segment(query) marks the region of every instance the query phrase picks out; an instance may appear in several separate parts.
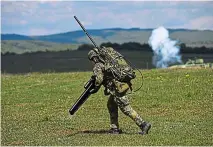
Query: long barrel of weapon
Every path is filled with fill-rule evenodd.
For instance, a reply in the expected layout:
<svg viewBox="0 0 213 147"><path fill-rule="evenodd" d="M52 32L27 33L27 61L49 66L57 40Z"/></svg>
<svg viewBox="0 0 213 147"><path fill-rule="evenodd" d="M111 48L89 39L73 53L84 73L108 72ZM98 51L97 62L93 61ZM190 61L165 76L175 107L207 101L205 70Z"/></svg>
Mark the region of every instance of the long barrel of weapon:
<svg viewBox="0 0 213 147"><path fill-rule="evenodd" d="M87 32L83 25L81 23L76 16L74 16L75 20L76 20L83 30L84 32L92 42L95 48L100 49L91 37Z"/></svg>
<svg viewBox="0 0 213 147"><path fill-rule="evenodd" d="M81 106L89 97L91 95L90 90L94 87L93 83L93 79L90 79L87 83L84 88L85 88L85 91L83 92L79 98L70 109L69 112L71 115L75 115L74 114Z"/></svg>

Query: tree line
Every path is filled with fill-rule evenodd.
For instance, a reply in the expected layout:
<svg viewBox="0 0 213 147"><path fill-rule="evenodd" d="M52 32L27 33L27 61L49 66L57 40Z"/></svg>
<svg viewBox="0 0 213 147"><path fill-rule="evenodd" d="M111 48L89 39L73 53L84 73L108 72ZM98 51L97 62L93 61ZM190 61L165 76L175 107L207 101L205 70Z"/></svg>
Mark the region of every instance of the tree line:
<svg viewBox="0 0 213 147"><path fill-rule="evenodd" d="M135 42L130 42L121 44L108 42L107 43L103 43L99 46L111 47L119 51L123 50L132 51L145 51L152 52L152 51L151 47L147 44L142 44ZM204 46L198 47L190 47L185 45L185 43L180 43L182 44L179 44L180 49L180 53L199 53L197 54L204 53L202 54L209 53L213 53L213 48L208 48ZM90 44L83 44L78 47L78 50L90 50L94 48L94 46Z"/></svg>

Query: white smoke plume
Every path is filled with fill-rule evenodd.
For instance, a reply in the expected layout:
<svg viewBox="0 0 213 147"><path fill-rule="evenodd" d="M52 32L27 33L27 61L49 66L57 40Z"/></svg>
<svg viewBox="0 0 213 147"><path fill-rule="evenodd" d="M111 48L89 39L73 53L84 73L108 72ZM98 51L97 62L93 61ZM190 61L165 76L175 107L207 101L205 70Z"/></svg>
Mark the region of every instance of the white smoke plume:
<svg viewBox="0 0 213 147"><path fill-rule="evenodd" d="M153 60L153 64L158 68L165 68L172 64L177 63L181 63L181 57L179 54L180 48L181 47L177 46L177 41L172 40L169 38L169 34L168 30L163 27L156 28L158 29L153 30L148 42L154 52Z"/></svg>

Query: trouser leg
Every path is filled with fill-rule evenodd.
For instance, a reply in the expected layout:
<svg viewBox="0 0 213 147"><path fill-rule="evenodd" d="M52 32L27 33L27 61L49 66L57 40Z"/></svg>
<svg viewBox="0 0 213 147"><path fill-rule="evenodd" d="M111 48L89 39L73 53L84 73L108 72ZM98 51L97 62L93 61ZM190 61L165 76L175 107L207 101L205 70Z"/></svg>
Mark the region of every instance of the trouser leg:
<svg viewBox="0 0 213 147"><path fill-rule="evenodd" d="M115 100L118 106L123 113L131 118L137 125L137 126L141 127L141 126L144 121L137 112L133 109L129 103L128 98L127 96L117 97L116 95Z"/></svg>
<svg viewBox="0 0 213 147"><path fill-rule="evenodd" d="M115 128L119 128L118 119L118 106L114 100L114 98L111 94L108 100L107 105L107 106L110 116L110 127L114 129Z"/></svg>

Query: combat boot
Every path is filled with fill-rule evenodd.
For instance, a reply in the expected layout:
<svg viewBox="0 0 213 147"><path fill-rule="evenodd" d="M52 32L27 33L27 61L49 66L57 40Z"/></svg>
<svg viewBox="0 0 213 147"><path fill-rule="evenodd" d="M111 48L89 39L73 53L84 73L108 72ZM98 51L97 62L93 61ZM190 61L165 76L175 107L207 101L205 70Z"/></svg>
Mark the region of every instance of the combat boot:
<svg viewBox="0 0 213 147"><path fill-rule="evenodd" d="M139 132L139 134L144 135L148 134L149 129L150 131L151 125L152 124L145 122L143 122L140 127L140 129L143 131Z"/></svg>
<svg viewBox="0 0 213 147"><path fill-rule="evenodd" d="M122 132L122 130L117 128L111 128L109 131L110 134L121 134Z"/></svg>

